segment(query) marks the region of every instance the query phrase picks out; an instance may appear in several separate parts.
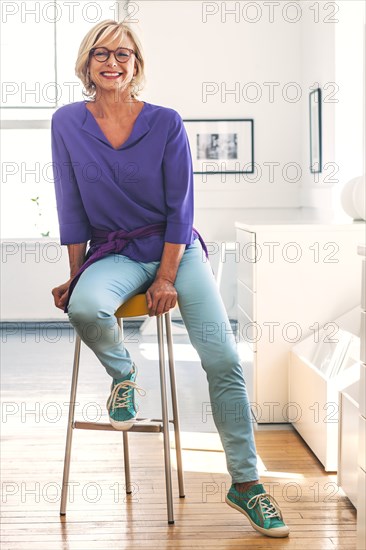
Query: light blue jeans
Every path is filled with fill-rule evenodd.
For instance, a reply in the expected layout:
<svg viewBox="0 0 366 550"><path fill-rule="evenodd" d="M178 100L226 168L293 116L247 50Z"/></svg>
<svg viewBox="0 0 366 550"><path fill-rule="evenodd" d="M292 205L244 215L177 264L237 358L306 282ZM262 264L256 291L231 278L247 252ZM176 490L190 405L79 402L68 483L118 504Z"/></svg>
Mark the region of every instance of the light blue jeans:
<svg viewBox="0 0 366 550"><path fill-rule="evenodd" d="M213 418L225 451L228 470L234 483L258 480L257 460L250 406L235 338L211 267L205 256L200 242L197 238L190 248L186 248L180 263L174 285L177 291L179 308L191 342L198 354L207 376ZM123 343L114 313L119 306L137 293L144 293L153 282L160 262L137 262L121 254L110 254L95 262L84 271L74 289L69 302L68 315L71 323L85 344L92 349L111 377L121 378L131 371L133 359Z"/></svg>

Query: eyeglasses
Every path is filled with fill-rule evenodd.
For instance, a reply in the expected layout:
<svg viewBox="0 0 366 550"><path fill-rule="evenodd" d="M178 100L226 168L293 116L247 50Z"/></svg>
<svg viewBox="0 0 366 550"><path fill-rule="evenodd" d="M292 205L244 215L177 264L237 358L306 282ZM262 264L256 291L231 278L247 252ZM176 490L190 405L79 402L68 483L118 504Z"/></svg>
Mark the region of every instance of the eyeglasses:
<svg viewBox="0 0 366 550"><path fill-rule="evenodd" d="M132 54L137 55L132 49L121 47L115 50L110 50L104 47L97 47L99 48L94 48L90 50L90 54L99 62L106 62L109 58L111 53L113 53L115 58L117 62L122 63L126 63L130 58Z"/></svg>

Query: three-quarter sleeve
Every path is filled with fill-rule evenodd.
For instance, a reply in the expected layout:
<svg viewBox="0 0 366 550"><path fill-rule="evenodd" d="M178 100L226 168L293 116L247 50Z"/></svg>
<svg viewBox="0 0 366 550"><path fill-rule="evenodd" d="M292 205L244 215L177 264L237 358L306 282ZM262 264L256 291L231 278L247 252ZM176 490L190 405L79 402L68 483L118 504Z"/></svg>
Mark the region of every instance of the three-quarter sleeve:
<svg viewBox="0 0 366 550"><path fill-rule="evenodd" d="M60 243L63 245L87 242L91 237L91 229L89 220L85 211L73 168L71 159L62 137L58 129L53 116L51 122L51 138L52 160L55 192L60 234Z"/></svg>
<svg viewBox="0 0 366 550"><path fill-rule="evenodd" d="M181 116L175 111L175 115L172 119L170 130L164 152L163 163L163 169L164 183L167 217L167 225L164 240L168 242L180 244L191 244L194 210L193 168L191 154L188 137Z"/></svg>

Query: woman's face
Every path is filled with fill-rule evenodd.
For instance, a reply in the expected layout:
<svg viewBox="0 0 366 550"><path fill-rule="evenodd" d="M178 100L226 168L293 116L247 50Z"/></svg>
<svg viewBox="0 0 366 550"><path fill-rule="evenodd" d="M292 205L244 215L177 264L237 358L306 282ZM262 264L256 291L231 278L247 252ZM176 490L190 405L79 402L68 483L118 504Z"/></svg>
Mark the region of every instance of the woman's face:
<svg viewBox="0 0 366 550"><path fill-rule="evenodd" d="M118 89L118 91L127 90L132 79L136 72L136 63L134 54L133 53L127 61L123 63L117 61L113 53L111 53L108 60L101 62L96 59L91 54L89 64L90 78L95 84L97 92L114 90ZM112 42L104 42L97 47L104 47L110 50L115 50L120 47L130 48L135 51L134 44L127 35L121 44L118 38Z"/></svg>

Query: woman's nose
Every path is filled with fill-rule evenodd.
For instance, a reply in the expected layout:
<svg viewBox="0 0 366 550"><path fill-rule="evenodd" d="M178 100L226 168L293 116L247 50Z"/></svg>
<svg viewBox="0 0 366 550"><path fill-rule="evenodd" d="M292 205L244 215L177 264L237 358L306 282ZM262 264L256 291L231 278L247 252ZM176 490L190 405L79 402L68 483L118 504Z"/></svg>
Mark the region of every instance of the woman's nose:
<svg viewBox="0 0 366 550"><path fill-rule="evenodd" d="M107 59L106 64L109 65L115 66L117 65L115 57L113 52L110 52L109 54L109 58Z"/></svg>

